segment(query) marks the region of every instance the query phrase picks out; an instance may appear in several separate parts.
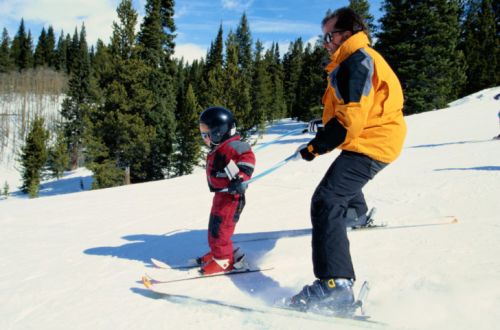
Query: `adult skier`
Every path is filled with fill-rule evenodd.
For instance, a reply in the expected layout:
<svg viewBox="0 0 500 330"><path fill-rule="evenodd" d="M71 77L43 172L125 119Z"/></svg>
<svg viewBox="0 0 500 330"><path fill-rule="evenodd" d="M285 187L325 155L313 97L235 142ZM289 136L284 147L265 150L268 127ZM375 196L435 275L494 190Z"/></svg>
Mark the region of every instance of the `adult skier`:
<svg viewBox="0 0 500 330"><path fill-rule="evenodd" d="M400 83L394 72L380 54L370 47L366 25L352 9L341 8L323 18L322 25L324 46L329 53L331 62L326 67L328 84L322 100L324 106L322 118L323 127L309 143L300 147L297 154L306 161L311 161L316 157L339 147L342 151L329 168L313 194L311 204L312 238L312 255L314 275L317 279L310 285L306 285L299 293L289 299L288 303L290 307L303 310L314 309L327 309L342 314L352 314L354 298L352 287L355 277L345 223L349 207L355 207L359 216L367 212L367 208L362 189L377 173L397 158L401 151L406 133L406 126L403 116L403 95Z"/></svg>

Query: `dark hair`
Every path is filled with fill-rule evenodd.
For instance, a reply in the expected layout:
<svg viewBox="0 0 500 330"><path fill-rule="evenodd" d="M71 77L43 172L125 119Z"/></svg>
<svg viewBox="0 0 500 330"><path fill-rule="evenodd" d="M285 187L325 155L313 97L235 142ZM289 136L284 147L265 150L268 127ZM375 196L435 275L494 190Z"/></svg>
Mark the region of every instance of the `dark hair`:
<svg viewBox="0 0 500 330"><path fill-rule="evenodd" d="M348 7L343 7L338 9L331 13L327 14L325 18L322 21L322 27L324 27L327 22L332 19L336 17L337 21L334 28L341 30L350 31L356 33L360 31L368 31L367 27L360 16L354 11Z"/></svg>

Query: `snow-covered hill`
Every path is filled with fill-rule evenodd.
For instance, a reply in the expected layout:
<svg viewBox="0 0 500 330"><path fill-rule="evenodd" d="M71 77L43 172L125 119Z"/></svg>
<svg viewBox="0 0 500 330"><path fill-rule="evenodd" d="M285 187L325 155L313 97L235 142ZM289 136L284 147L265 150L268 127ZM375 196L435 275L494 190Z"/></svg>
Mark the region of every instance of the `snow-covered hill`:
<svg viewBox="0 0 500 330"><path fill-rule="evenodd" d="M211 199L202 170L191 175L163 181L102 190L52 196L30 200L13 198L0 202L0 329L7 329L241 329L297 329L348 328L350 325L234 310L212 304L184 303L160 298L145 290L139 280L143 273L153 271L148 260L152 257L176 264L207 251L206 232ZM388 229L348 233L359 286L363 280L369 280L372 287L367 306L372 319L383 322L393 329L496 329L500 320L500 215L500 141L490 139L500 133L497 115L500 104L494 97L500 93L500 88L493 88L455 102L451 108L407 117L409 132L402 155L367 185L365 192L369 205L378 207L377 220L389 222ZM247 192L247 205L237 227L235 238L255 265L273 265L274 270L265 273L187 282L174 288L183 294L248 304L264 304L295 293L314 280L311 263L309 205L314 188L339 152L333 152L309 163L302 161L290 163L253 184ZM306 134L289 136L257 153L257 174L284 159L312 136ZM284 120L270 128L262 141L268 141L302 124ZM436 219L449 215L457 216L459 223L451 225L436 225ZM57 184L52 182L53 192L57 194ZM267 235L270 240L254 240Z"/></svg>

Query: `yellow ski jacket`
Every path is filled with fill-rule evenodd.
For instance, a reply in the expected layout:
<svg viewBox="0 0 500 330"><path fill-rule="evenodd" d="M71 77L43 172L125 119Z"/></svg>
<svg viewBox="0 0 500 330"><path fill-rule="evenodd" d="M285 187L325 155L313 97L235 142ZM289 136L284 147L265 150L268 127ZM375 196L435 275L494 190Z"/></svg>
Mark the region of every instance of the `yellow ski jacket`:
<svg viewBox="0 0 500 330"><path fill-rule="evenodd" d="M345 41L331 57L331 61L326 68L328 75L328 85L322 100L324 107L322 118L325 132L320 132L309 144L309 151L317 155L330 151L334 148L361 153L381 162L390 163L398 157L402 149L406 133L406 124L403 117L403 93L399 80L388 64L379 53L370 47L367 35L362 32L358 32Z"/></svg>

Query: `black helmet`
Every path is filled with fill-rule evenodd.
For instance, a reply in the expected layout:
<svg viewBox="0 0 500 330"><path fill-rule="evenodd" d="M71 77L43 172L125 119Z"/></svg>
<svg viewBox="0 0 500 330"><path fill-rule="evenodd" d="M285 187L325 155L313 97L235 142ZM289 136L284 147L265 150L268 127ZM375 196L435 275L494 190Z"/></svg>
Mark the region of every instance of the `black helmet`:
<svg viewBox="0 0 500 330"><path fill-rule="evenodd" d="M221 107L210 107L204 110L201 114L199 120L200 123L205 124L209 128L210 138L213 144L218 144L222 142L230 137L235 134L236 124L234 118L232 114L228 109Z"/></svg>

